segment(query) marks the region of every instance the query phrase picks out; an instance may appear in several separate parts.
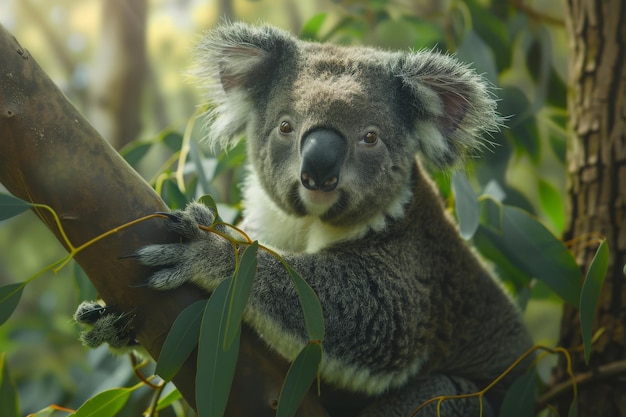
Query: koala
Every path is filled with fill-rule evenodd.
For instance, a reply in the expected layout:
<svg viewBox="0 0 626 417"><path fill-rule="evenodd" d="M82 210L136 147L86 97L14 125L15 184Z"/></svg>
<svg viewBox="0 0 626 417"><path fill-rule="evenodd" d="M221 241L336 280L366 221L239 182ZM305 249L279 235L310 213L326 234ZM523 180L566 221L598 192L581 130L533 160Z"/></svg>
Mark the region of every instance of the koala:
<svg viewBox="0 0 626 417"><path fill-rule="evenodd" d="M274 27L225 22L206 35L197 52L210 106L207 127L209 141L217 147L229 148L246 136L248 173L243 185L244 213L241 227L250 237L278 252L315 290L322 306L326 329L320 373L324 383L366 399L349 415L370 416L408 416L423 402L436 396L473 393L485 387L533 345L517 306L471 247L462 239L424 167L439 168L454 167L487 144L482 135L498 129L500 120L488 84L474 71L450 56L432 51L394 52L373 48L306 42ZM214 223L215 213L199 203L192 203L184 210L170 213L168 226L182 236L181 243L141 247L134 256L141 264L158 268L147 284L156 290L167 291L188 282L210 292L234 273L235 259L232 245L222 237L197 227ZM275 351L292 361L307 342L302 311L295 288L281 263L272 255L259 250L256 276L244 319ZM507 388L526 367L521 366L486 395L482 416L496 416ZM480 415L477 398L443 401L440 412L443 417ZM87 311L101 307L90 303L81 312L82 321L99 321L107 318ZM438 416L436 403L423 409L419 416ZM112 335L86 337L95 344ZM126 328L121 341L129 340ZM119 320L107 319L118 327Z"/></svg>

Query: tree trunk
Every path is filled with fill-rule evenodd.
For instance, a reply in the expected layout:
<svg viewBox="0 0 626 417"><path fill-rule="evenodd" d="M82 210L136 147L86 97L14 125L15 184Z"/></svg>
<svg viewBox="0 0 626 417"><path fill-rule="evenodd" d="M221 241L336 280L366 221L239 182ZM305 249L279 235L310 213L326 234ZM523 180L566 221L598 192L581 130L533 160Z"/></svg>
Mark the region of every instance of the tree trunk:
<svg viewBox="0 0 626 417"><path fill-rule="evenodd" d="M568 152L569 193L571 204L571 220L566 238L574 242L572 249L580 265L586 270L597 248L598 237L606 237L610 252L609 267L594 319L594 332L602 330L602 334L592 346L592 352L589 365L585 364L581 346L582 342L577 310L569 306L564 307L560 344L570 350L575 375L590 371L592 376L579 385L578 415L586 417L601 416L626 417L626 380L622 366L626 360L625 328L626 324L626 285L624 266L626 262L626 25L626 3L622 0L566 0L567 27L570 43L570 91L568 101L570 117L570 138ZM565 416L572 399L572 391L568 390L558 401L560 415ZM568 379L562 360L555 372L556 382L562 382ZM621 375L605 371L616 366L622 370Z"/></svg>
<svg viewBox="0 0 626 417"><path fill-rule="evenodd" d="M91 76L90 104L88 108L88 115L97 130L117 149L136 139L141 129L141 103L147 71L146 45L146 19L147 7L146 0L104 0L102 4L102 17L99 42L97 53Z"/></svg>

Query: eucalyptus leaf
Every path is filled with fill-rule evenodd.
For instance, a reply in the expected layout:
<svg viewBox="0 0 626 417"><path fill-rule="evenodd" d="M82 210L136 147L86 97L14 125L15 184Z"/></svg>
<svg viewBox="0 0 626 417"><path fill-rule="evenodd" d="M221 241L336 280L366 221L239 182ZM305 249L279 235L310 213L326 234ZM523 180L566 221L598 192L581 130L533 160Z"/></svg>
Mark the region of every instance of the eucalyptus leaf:
<svg viewBox="0 0 626 417"><path fill-rule="evenodd" d="M551 233L539 222L527 213L518 208L509 206L502 206L502 243L513 257L516 265L531 276L541 280L546 284L565 301L576 307L578 306L581 288L581 280L582 274L570 251Z"/></svg>
<svg viewBox="0 0 626 417"><path fill-rule="evenodd" d="M122 148L119 152L122 156L131 166L136 167L147 154L154 144L153 142L147 142L133 141L127 145Z"/></svg>
<svg viewBox="0 0 626 417"><path fill-rule="evenodd" d="M170 406L177 401L183 399L182 395L178 389L173 389L163 396L159 398L157 405L157 411L162 410Z"/></svg>
<svg viewBox="0 0 626 417"><path fill-rule="evenodd" d="M165 380L170 381L176 374L189 355L197 345L202 317L208 300L199 300L186 308L180 313L174 322L161 349L155 370L155 373Z"/></svg>
<svg viewBox="0 0 626 417"><path fill-rule="evenodd" d="M295 271L289 265L285 264L285 266L293 281L301 304L308 336L311 341L320 341L324 339L325 328L324 327L324 318L321 305L316 294L307 282Z"/></svg>
<svg viewBox="0 0 626 417"><path fill-rule="evenodd" d="M243 316L251 291L257 268L258 242L255 241L245 249L240 259L238 268L235 275L231 281L229 289L229 305L227 316L227 323L224 340L224 349L229 349L240 329Z"/></svg>
<svg viewBox="0 0 626 417"><path fill-rule="evenodd" d="M48 406L34 413L29 414L28 417L48 417L55 416L55 417L58 415L58 411L57 407L53 406Z"/></svg>
<svg viewBox="0 0 626 417"><path fill-rule="evenodd" d="M480 212L479 204L476 196L465 175L459 172L455 172L452 177L452 187L455 198L455 211L458 219L460 232L462 237L467 240L471 239L479 226Z"/></svg>
<svg viewBox="0 0 626 417"><path fill-rule="evenodd" d="M500 203L506 198L506 193L500 184L497 180L492 179L488 182L484 188L483 193L482 191L483 196L487 196Z"/></svg>
<svg viewBox="0 0 626 417"><path fill-rule="evenodd" d="M322 26L326 20L328 13L320 13L307 20L304 24L300 33L300 38L304 40L314 41L320 39L320 32Z"/></svg>
<svg viewBox="0 0 626 417"><path fill-rule="evenodd" d="M173 209L182 209L188 204L188 200L184 193L180 189L177 184L173 179L168 179L163 182L162 192L162 196L167 205Z"/></svg>
<svg viewBox="0 0 626 417"><path fill-rule="evenodd" d="M246 152L247 150L245 141L242 140L234 147L225 151L221 152L218 158L213 174L213 178L218 176L231 169L241 167L244 163L247 157Z"/></svg>
<svg viewBox="0 0 626 417"><path fill-rule="evenodd" d="M579 312L583 342L585 360L588 365L591 352L592 327L593 319L597 304L599 295L607 273L609 260L609 251L607 241L603 240L590 264L582 289L580 299L580 308Z"/></svg>
<svg viewBox="0 0 626 417"><path fill-rule="evenodd" d="M497 85L498 79L498 72L493 51L478 33L474 29L470 29L466 33L462 41L457 50L456 55L461 62L471 62L477 72L483 74L493 85Z"/></svg>
<svg viewBox="0 0 626 417"><path fill-rule="evenodd" d="M499 415L509 417L531 417L535 416L534 409L538 384L536 372L528 372L518 378L507 391L501 407Z"/></svg>
<svg viewBox="0 0 626 417"><path fill-rule="evenodd" d="M290 417L295 415L300 404L318 373L322 355L322 348L320 343L312 342L305 346L291 365L282 387L276 415L278 417Z"/></svg>
<svg viewBox="0 0 626 417"><path fill-rule="evenodd" d="M215 169L214 166L218 164L214 158L206 158L202 152L194 141L189 141L189 145L190 149L189 156L190 161L193 166L193 171L195 174L194 181L197 186L206 193L213 192L210 184L211 176ZM191 197L195 196L195 188L188 187L188 192L193 193L189 196Z"/></svg>
<svg viewBox="0 0 626 417"><path fill-rule="evenodd" d="M30 203L8 194L0 193L0 221L8 219L22 213L22 212L26 211L32 207Z"/></svg>
<svg viewBox="0 0 626 417"><path fill-rule="evenodd" d="M539 197L542 208L549 219L559 234L563 232L565 225L565 211L562 194L553 186L548 182L540 178L538 184Z"/></svg>
<svg viewBox="0 0 626 417"><path fill-rule="evenodd" d="M512 58L511 36L508 31L504 20L494 14L492 7L487 7L481 2L474 0L464 0L463 4L470 9L472 27L478 34L488 45L493 52L494 58L500 71L510 67Z"/></svg>
<svg viewBox="0 0 626 417"><path fill-rule="evenodd" d="M74 280L79 291L78 299L83 300L90 300L98 298L98 292L89 279L87 275L78 263L74 261L73 268L73 274Z"/></svg>
<svg viewBox="0 0 626 417"><path fill-rule="evenodd" d="M210 297L203 314L198 347L198 361L196 379L196 404L199 417L223 417L234 375L239 350L240 328L232 344L228 350L223 349L223 343L226 325L226 317L228 309L230 278L221 282Z"/></svg>
<svg viewBox="0 0 626 417"><path fill-rule="evenodd" d="M222 221L219 215L218 210L217 204L214 199L211 195L206 194L202 196L196 201L204 205L208 208L214 213L215 217L215 222L219 222ZM207 226L212 226L210 225L204 225Z"/></svg>
<svg viewBox="0 0 626 417"><path fill-rule="evenodd" d="M6 357L6 353L3 351L0 355L0 416L5 417L19 417L19 405L17 389L11 379L7 365Z"/></svg>
<svg viewBox="0 0 626 417"><path fill-rule="evenodd" d="M514 255L508 252L506 247L502 242L502 234L496 232L492 229L483 225L480 225L473 239L474 246L480 251L481 255L492 262L500 279L513 285L517 292L521 291L530 284L530 278L526 272L519 267Z"/></svg>
<svg viewBox="0 0 626 417"><path fill-rule="evenodd" d="M4 324L9 318L12 314L17 306L21 297L25 283L15 283L0 287L0 325Z"/></svg>
<svg viewBox="0 0 626 417"><path fill-rule="evenodd" d="M115 417L120 410L127 402L134 390L141 385L137 385L136 387L126 388L117 388L104 391L89 399L74 413L69 416L71 417Z"/></svg>
<svg viewBox="0 0 626 417"><path fill-rule="evenodd" d="M183 140L183 135L178 132L169 130L171 131L166 131L160 136L159 140L164 144L171 150L174 152L180 151L182 146Z"/></svg>

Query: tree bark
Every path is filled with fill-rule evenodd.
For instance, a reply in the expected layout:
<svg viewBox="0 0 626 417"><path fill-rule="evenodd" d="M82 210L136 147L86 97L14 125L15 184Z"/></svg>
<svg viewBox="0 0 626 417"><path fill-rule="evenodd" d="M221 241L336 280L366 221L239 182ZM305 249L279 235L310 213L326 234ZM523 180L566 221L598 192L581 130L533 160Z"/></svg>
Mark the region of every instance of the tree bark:
<svg viewBox="0 0 626 417"><path fill-rule="evenodd" d="M578 415L587 417L596 416L626 417L626 381L623 371L617 374L600 371L626 359L626 284L624 267L626 260L626 34L624 23L626 19L626 3L622 0L566 0L567 27L570 43L570 91L568 99L570 118L570 138L568 149L569 196L571 204L571 218L566 238L575 242L572 250L582 268L587 268L597 248L598 237L606 237L610 252L609 268L594 319L594 332L601 329L605 332L593 345L589 366L585 364L581 346L582 342L577 310L567 305L564 310L560 344L570 350L575 374L591 370L594 375L579 387ZM571 389L559 401L559 415L565 415L572 400ZM567 380L563 360L555 372L556 382Z"/></svg>
<svg viewBox="0 0 626 417"><path fill-rule="evenodd" d="M167 207L152 189L98 134L61 93L24 48L0 25L0 154L0 182L14 195L25 200L50 205L59 216L63 227L73 245L77 246L122 224L157 211L168 211ZM167 231L159 219L152 219L117 233L77 254L76 259L86 272L106 303L122 311L132 311L136 316L134 323L138 341L156 359L168 331L179 312L195 301L208 296L195 287L186 286L173 291L161 292L138 286L145 282L151 271L122 256L133 253L137 248L150 243L174 242L179 238ZM288 366L286 361L269 351L251 330L243 326L240 355L226 416L273 416L275 404ZM191 355L173 381L189 404L195 405L195 356ZM302 403L298 416L327 416L313 389ZM47 211L35 210L56 236L61 236Z"/></svg>

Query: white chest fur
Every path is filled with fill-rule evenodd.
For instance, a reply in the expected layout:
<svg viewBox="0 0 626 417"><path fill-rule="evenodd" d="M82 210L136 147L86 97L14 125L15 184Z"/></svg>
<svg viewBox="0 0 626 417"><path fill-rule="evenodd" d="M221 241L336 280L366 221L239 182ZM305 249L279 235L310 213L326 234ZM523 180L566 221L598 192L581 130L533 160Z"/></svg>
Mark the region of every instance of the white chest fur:
<svg viewBox="0 0 626 417"><path fill-rule="evenodd" d="M408 192L391 205L388 210L370 221L362 225L347 227L336 227L323 222L317 216L304 216L298 217L286 213L277 206L266 193L260 183L255 173L251 172L244 185L244 220L241 227L251 238L276 249L298 252L314 253L336 242L353 240L362 237L370 230L379 231L385 228L388 217L399 218L404 214L403 206L411 197L410 192Z"/></svg>

